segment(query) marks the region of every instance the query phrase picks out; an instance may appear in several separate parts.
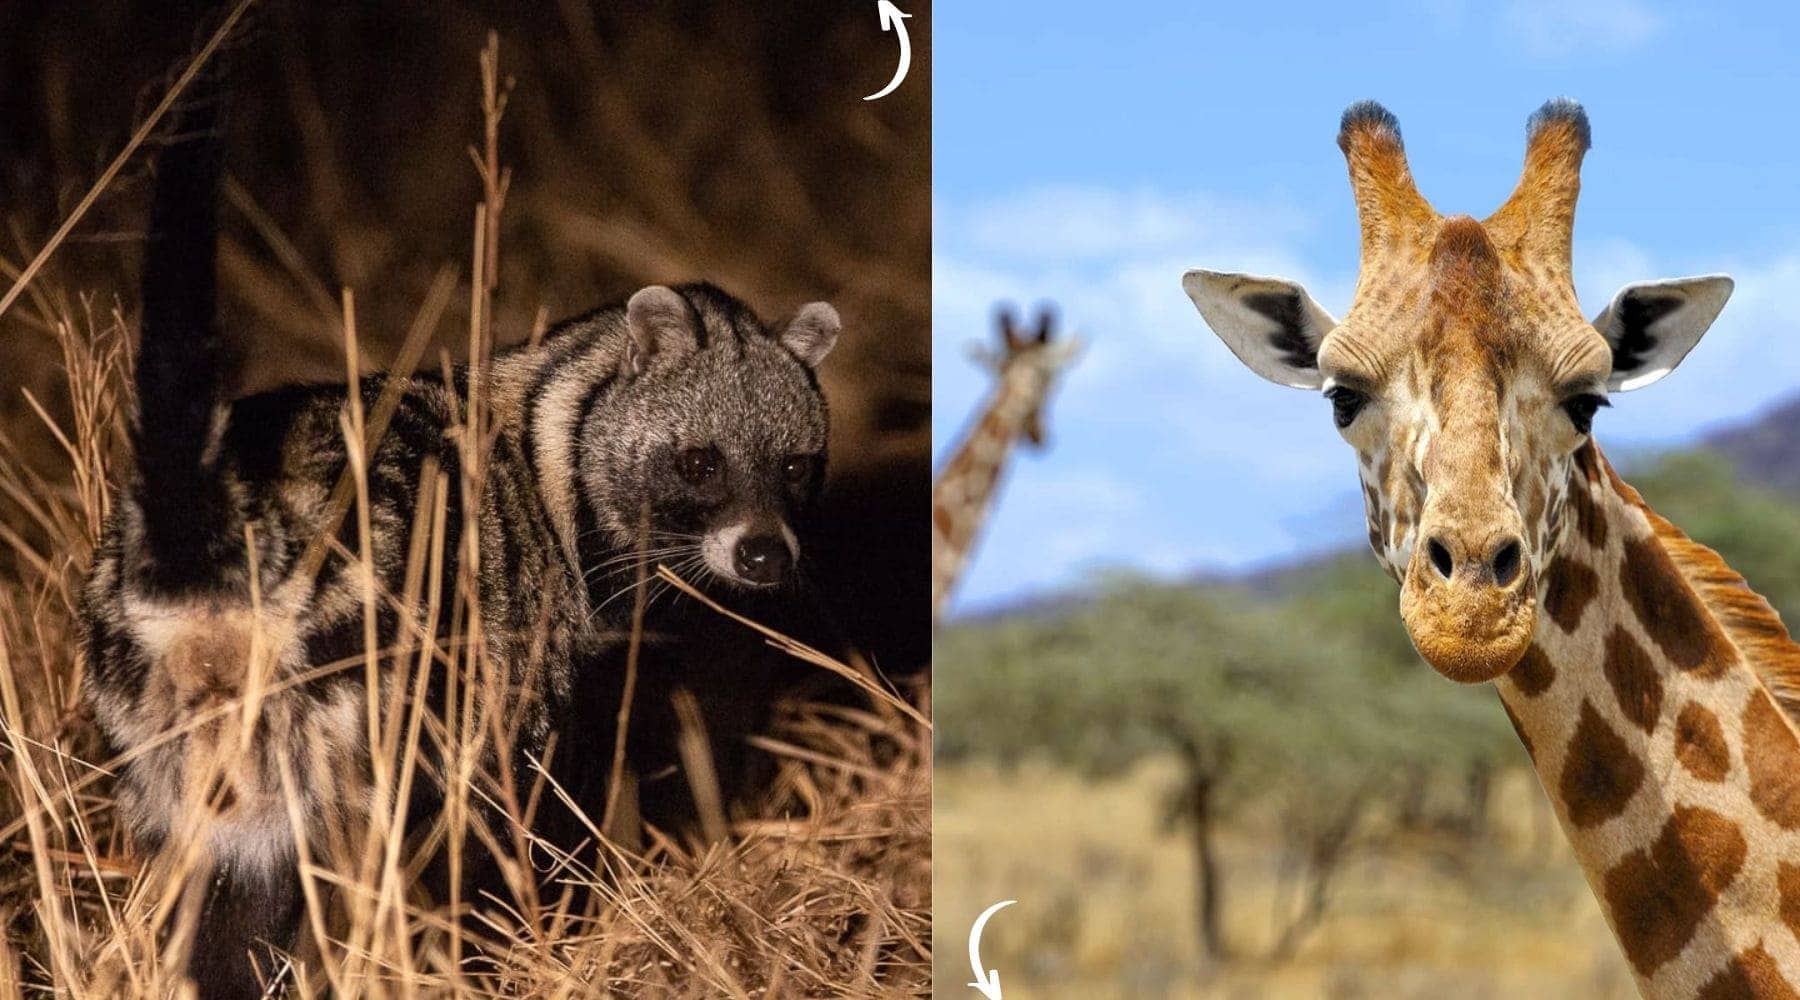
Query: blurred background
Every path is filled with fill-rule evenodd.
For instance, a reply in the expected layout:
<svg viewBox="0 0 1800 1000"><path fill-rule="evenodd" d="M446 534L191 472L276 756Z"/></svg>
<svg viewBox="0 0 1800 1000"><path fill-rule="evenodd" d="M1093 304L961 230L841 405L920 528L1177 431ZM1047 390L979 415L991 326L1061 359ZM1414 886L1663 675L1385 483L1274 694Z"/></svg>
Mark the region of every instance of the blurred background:
<svg viewBox="0 0 1800 1000"><path fill-rule="evenodd" d="M934 452L942 462L991 386L964 346L990 338L994 303L1053 300L1089 346L1047 409L1048 450L1018 455L938 641L934 912L942 941L965 941L974 916L1001 899L1019 900L988 923L981 953L1012 997L1634 997L1633 983L1491 689L1454 687L1416 660L1397 617L1397 591L1369 556L1352 454L1333 431L1326 401L1270 385L1244 370L1208 330L1178 285L1193 266L1293 276L1338 316L1347 308L1357 266L1354 210L1333 136L1345 105L1375 97L1399 116L1415 178L1440 211L1486 215L1517 182L1527 114L1562 93L1584 102L1595 130L1575 232L1577 292L1591 315L1628 281L1724 270L1739 282L1725 313L1674 378L1622 397L1595 423L1598 440L1658 510L1723 555L1789 618L1800 611L1800 326L1783 303L1800 272L1800 145L1779 97L1800 84L1800 15L1761 3L1700 11L1655 0L1540 0L1204 5L1144 1L1100 20L1072 2L945 11L936 33ZM938 982L970 981L962 949L940 949Z"/></svg>
<svg viewBox="0 0 1800 1000"><path fill-rule="evenodd" d="M462 279L427 358L467 350L468 263L480 183L468 150L481 131L477 55L491 29L499 34L501 73L514 81L500 136L501 162L513 172L500 233L497 339L522 341L536 325L619 300L648 283L711 279L775 322L807 300L830 299L845 317L846 335L822 372L834 417L831 475L819 541L820 643L860 650L895 672L916 671L927 662L925 526L929 408L930 5L913 5L914 72L893 95L865 103L893 75L898 47L870 4L799 0L774 11L748 5L644 0L620 3L269 2L255 9L237 61L222 261L226 326L245 358L242 392L296 379L342 379L341 288L355 292L359 335L373 358L392 357L440 268L454 266ZM0 4L0 285L10 281L101 173L198 43L197 25L156 1ZM132 314L145 209L147 149L102 196L34 284L35 294ZM59 350L39 320L57 311L28 297L0 320L0 427L52 463L51 443L19 389L54 402L61 386Z"/></svg>

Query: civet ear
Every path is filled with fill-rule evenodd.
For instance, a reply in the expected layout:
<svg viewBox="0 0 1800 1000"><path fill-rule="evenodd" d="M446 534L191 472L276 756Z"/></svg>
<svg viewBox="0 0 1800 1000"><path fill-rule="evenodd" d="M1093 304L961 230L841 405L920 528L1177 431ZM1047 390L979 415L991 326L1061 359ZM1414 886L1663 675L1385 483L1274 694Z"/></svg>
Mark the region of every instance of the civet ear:
<svg viewBox="0 0 1800 1000"><path fill-rule="evenodd" d="M1635 283L1623 288L1593 323L1612 349L1613 365L1607 388L1612 391L1628 391L1654 383L1673 371L1709 328L1723 308L1735 285L1731 278L1724 275L1701 276Z"/></svg>
<svg viewBox="0 0 1800 1000"><path fill-rule="evenodd" d="M691 307L683 297L666 286L654 285L645 287L632 295L627 304L628 335L624 365L627 375L640 375L657 355L679 356L697 351L698 340L693 324Z"/></svg>
<svg viewBox="0 0 1800 1000"><path fill-rule="evenodd" d="M1323 384L1316 360L1321 342L1336 325L1335 319L1312 299L1300 285L1287 279L1194 269L1184 274L1182 286L1210 327L1242 363L1266 379L1285 386L1316 389Z"/></svg>
<svg viewBox="0 0 1800 1000"><path fill-rule="evenodd" d="M841 330L840 316L833 306L825 302L812 302L803 306L781 331L778 338L780 343L810 368L816 368L834 347Z"/></svg>

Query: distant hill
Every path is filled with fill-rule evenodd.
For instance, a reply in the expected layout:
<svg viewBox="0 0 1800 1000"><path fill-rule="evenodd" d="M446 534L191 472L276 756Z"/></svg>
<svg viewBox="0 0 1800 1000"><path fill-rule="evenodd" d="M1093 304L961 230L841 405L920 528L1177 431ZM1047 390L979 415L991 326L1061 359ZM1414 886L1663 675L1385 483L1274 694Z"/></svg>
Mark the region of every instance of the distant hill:
<svg viewBox="0 0 1800 1000"><path fill-rule="evenodd" d="M1753 421L1714 432L1703 440L1703 447L1726 458L1742 479L1792 495L1800 496L1800 395L1796 395Z"/></svg>

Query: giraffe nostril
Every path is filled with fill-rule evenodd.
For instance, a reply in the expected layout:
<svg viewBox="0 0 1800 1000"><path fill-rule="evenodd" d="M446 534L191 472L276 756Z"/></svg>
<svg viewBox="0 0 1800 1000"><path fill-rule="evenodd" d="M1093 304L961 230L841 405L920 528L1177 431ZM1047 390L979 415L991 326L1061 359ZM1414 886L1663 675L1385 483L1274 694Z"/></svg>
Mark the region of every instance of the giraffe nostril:
<svg viewBox="0 0 1800 1000"><path fill-rule="evenodd" d="M1454 563L1449 551L1438 539L1434 538L1428 541L1428 556L1433 566L1443 579L1448 580L1452 575Z"/></svg>
<svg viewBox="0 0 1800 1000"><path fill-rule="evenodd" d="M1496 552L1492 562L1492 568L1497 585L1504 587L1508 585L1518 576L1521 564L1521 549L1518 540L1510 540Z"/></svg>

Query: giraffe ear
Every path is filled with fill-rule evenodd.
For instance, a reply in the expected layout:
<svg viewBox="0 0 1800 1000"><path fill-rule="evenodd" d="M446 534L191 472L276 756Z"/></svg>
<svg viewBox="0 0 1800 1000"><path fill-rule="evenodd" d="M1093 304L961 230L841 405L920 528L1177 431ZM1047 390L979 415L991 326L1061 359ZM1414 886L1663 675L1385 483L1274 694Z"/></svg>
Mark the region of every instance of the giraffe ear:
<svg viewBox="0 0 1800 1000"><path fill-rule="evenodd" d="M1335 319L1312 299L1299 284L1285 279L1194 269L1183 275L1183 287L1209 326L1245 365L1273 383L1316 390L1322 383L1316 358L1323 338L1337 325Z"/></svg>
<svg viewBox="0 0 1800 1000"><path fill-rule="evenodd" d="M1624 287L1592 323L1611 346L1613 365L1607 388L1612 391L1628 391L1654 383L1673 371L1719 315L1734 288L1734 281L1726 275L1701 276L1636 283Z"/></svg>

